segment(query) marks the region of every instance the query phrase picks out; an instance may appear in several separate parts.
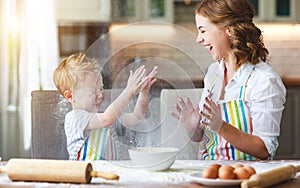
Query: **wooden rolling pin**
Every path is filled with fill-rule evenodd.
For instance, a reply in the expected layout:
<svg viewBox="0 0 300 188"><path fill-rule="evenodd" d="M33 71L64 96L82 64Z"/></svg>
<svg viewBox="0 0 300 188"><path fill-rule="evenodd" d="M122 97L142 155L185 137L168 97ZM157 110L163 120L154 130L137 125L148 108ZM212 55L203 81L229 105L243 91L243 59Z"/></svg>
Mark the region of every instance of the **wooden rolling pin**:
<svg viewBox="0 0 300 188"><path fill-rule="evenodd" d="M111 173L93 171L91 163L80 161L55 160L37 159L20 159L16 158L14 159L10 159L5 167L0 167L0 172L6 172L8 177L13 181L31 181L50 182L73 183L90 183L93 176L94 177L98 177L110 180L118 180L119 176L115 174Z"/></svg>
<svg viewBox="0 0 300 188"><path fill-rule="evenodd" d="M282 182L287 181L293 178L294 178L298 171L299 173L300 171L300 166L286 165L288 166L279 167L268 171L253 175L247 180L244 180L241 184L241 188L249 188L258 186L261 187L266 187L274 185Z"/></svg>

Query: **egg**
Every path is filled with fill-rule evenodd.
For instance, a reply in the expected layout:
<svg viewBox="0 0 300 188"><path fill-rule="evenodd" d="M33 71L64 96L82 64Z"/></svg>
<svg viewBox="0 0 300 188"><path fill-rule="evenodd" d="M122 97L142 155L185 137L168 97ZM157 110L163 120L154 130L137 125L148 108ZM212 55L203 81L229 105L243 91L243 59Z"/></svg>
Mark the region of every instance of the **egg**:
<svg viewBox="0 0 300 188"><path fill-rule="evenodd" d="M218 177L221 179L234 179L236 178L234 172L234 168L232 166L224 165L219 168Z"/></svg>
<svg viewBox="0 0 300 188"><path fill-rule="evenodd" d="M242 168L245 168L250 174L250 176L257 173L256 172L256 171L253 167L249 166L245 166Z"/></svg>
<svg viewBox="0 0 300 188"><path fill-rule="evenodd" d="M227 170L228 169L233 171L235 169L231 166L227 165L222 165L219 169L219 171L221 171L225 169Z"/></svg>
<svg viewBox="0 0 300 188"><path fill-rule="evenodd" d="M209 168L204 169L202 173L202 177L206 178L215 179L218 177L218 169L211 167L207 167Z"/></svg>
<svg viewBox="0 0 300 188"><path fill-rule="evenodd" d="M233 164L232 167L236 168L241 167L245 166L244 165L240 163L235 163L237 164Z"/></svg>
<svg viewBox="0 0 300 188"><path fill-rule="evenodd" d="M239 168L235 168L234 171L233 171L237 179L249 179L251 175L249 171L243 167L237 167Z"/></svg>
<svg viewBox="0 0 300 188"><path fill-rule="evenodd" d="M218 169L222 166L219 164L213 163L215 164L212 164L208 167L214 168L218 170L220 170Z"/></svg>

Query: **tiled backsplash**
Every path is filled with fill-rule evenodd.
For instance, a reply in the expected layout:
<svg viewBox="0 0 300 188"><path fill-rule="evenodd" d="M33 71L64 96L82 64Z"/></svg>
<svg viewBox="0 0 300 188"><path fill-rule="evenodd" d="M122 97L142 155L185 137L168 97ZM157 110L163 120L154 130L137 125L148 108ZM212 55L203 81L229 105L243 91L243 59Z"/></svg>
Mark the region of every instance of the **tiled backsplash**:
<svg viewBox="0 0 300 188"><path fill-rule="evenodd" d="M266 46L267 46L269 50L270 56L269 55L270 62L269 62L278 73L280 75L283 77L287 77L290 76L295 77L299 75L300 67L300 61L299 63L300 55L300 40L294 40L286 41L288 40L285 40L281 41L266 41Z"/></svg>
<svg viewBox="0 0 300 188"><path fill-rule="evenodd" d="M299 63L300 55L300 24L259 24L259 26L263 32L265 44L268 49L270 54L269 59L269 63L277 72L283 79L295 79L300 81L299 77L300 67L300 61Z"/></svg>

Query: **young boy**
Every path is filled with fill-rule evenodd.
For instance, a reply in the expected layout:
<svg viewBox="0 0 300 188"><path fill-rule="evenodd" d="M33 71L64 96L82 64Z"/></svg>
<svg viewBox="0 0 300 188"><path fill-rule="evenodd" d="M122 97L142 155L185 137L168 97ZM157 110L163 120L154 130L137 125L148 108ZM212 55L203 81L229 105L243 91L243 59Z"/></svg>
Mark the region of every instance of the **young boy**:
<svg viewBox="0 0 300 188"><path fill-rule="evenodd" d="M103 113L98 113L100 106L104 99L104 90L100 64L93 60L86 57L83 52L78 54L74 54L63 60L54 72L54 82L59 91L72 105L72 109L65 117L65 131L67 139L67 147L70 160L110 160L117 159L116 147L112 137L112 128L118 118L124 126L131 126L140 123L145 117L148 105L148 97L149 89L156 80L157 71L157 67L154 67L151 73L146 76L146 71L145 66L141 66L134 72L131 71L128 79L126 88L122 92L108 107ZM137 93L139 93L135 108L132 113L123 113L132 98Z"/></svg>

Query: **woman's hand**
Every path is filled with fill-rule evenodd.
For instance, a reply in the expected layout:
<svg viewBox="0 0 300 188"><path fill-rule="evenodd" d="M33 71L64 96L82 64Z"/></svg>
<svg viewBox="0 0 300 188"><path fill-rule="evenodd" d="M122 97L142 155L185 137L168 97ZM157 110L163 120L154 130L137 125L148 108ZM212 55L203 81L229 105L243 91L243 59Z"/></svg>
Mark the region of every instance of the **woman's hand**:
<svg viewBox="0 0 300 188"><path fill-rule="evenodd" d="M171 111L170 114L171 115L177 119L179 120L180 124L184 126L188 131L195 131L198 127L199 123L201 119L201 116L199 112L199 106L197 105L194 107L190 99L191 98L187 98L185 102L182 98L183 97L178 97L179 104L175 104L175 108L177 111L177 113Z"/></svg>
<svg viewBox="0 0 300 188"><path fill-rule="evenodd" d="M201 123L202 125L209 126L211 130L212 130L218 134L222 126L223 122L220 111L218 107L212 100L210 96L209 96L205 98L205 102L203 107L203 111L200 112L202 116L206 119L203 120L202 118Z"/></svg>

